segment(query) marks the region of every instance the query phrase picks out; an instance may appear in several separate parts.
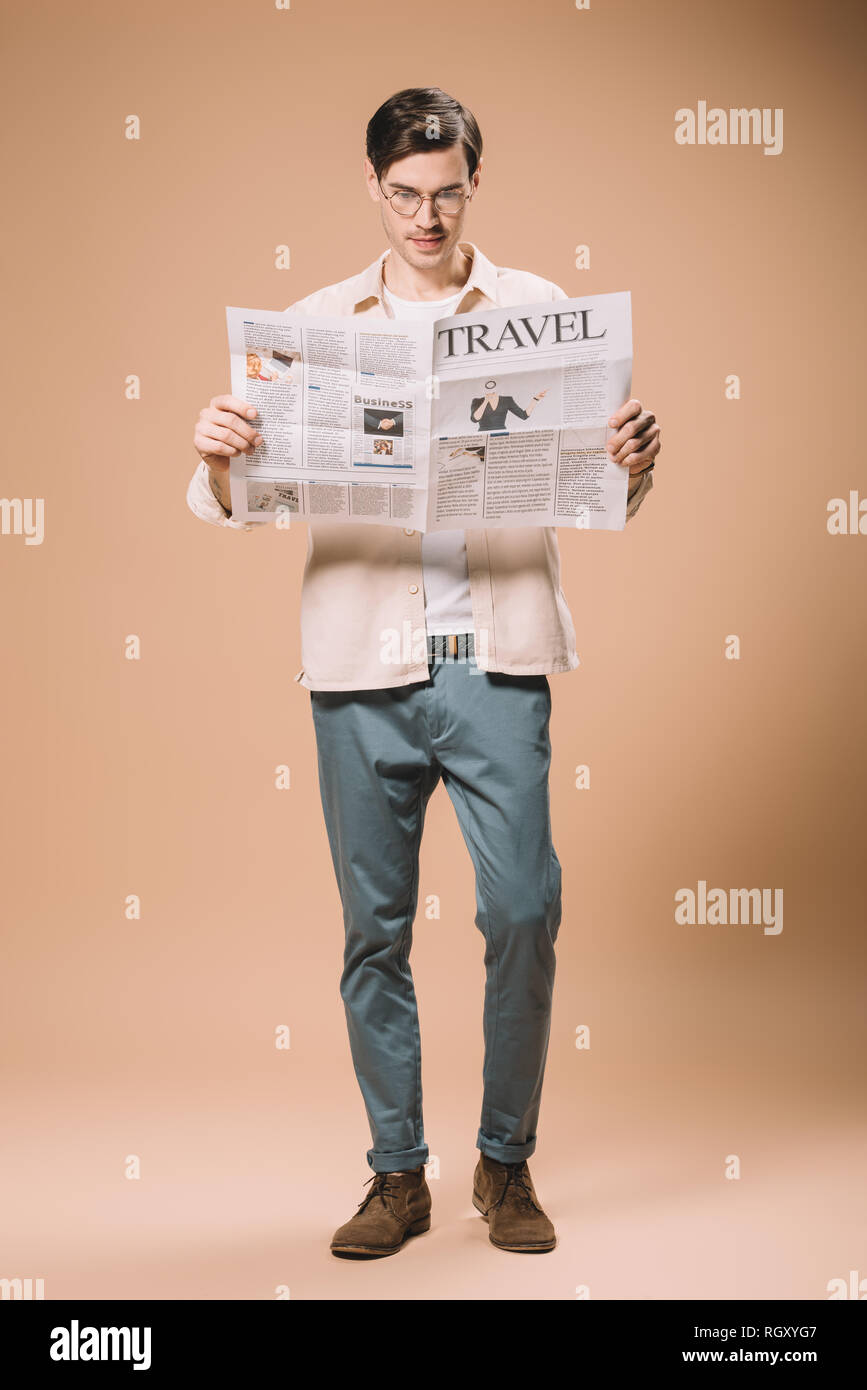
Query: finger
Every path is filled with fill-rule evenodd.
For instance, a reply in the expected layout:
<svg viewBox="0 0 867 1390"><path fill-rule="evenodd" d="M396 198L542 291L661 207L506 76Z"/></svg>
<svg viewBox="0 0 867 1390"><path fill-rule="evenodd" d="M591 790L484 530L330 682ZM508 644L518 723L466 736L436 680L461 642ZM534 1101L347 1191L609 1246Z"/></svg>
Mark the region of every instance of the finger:
<svg viewBox="0 0 867 1390"><path fill-rule="evenodd" d="M221 395L212 399L210 403L211 408L230 411L245 419L255 419L258 414L256 408L245 401L231 395Z"/></svg>
<svg viewBox="0 0 867 1390"><path fill-rule="evenodd" d="M647 470L647 465L652 462L659 452L661 446L658 438L647 449L628 457L624 462L629 465L630 476Z"/></svg>
<svg viewBox="0 0 867 1390"><path fill-rule="evenodd" d="M224 445L201 437L197 434L194 439L194 445L200 456L207 461L211 459L220 459L220 466L228 467L230 459L240 452L228 445Z"/></svg>
<svg viewBox="0 0 867 1390"><path fill-rule="evenodd" d="M257 445L229 428L215 424L204 422L200 428L199 434L205 442L205 447L210 448L220 445L227 446L229 453L249 452L253 450ZM224 452L224 450L215 448L215 452Z"/></svg>
<svg viewBox="0 0 867 1390"><path fill-rule="evenodd" d="M243 436L252 440L256 437L261 437L261 430L259 424L250 424L241 416L234 412L226 410L218 410L211 407L204 410L201 414L200 418L232 429Z"/></svg>
<svg viewBox="0 0 867 1390"><path fill-rule="evenodd" d="M632 456L641 449L641 441L629 440L617 453L612 456L614 462L621 465L632 461Z"/></svg>
<svg viewBox="0 0 867 1390"><path fill-rule="evenodd" d="M615 462L622 463L628 460L633 463L636 455L641 454L651 457L648 451L649 447L659 435L659 426L653 426L649 431L628 441L618 453L613 456Z"/></svg>
<svg viewBox="0 0 867 1390"><path fill-rule="evenodd" d="M212 409L206 409L199 418L203 425L210 424L224 427L252 444L257 440L261 441L263 437L258 427L248 424L233 413L226 411L219 411Z"/></svg>
<svg viewBox="0 0 867 1390"><path fill-rule="evenodd" d="M617 410L613 413L609 419L609 425L613 428L618 429L629 420L640 414L642 409L641 402L634 398L630 398Z"/></svg>
<svg viewBox="0 0 867 1390"><path fill-rule="evenodd" d="M649 412L642 412L641 414L628 422L609 439L606 446L611 453L616 454L629 439L642 436L649 428L655 425L655 417Z"/></svg>
<svg viewBox="0 0 867 1390"><path fill-rule="evenodd" d="M210 449L215 444L230 446L233 452L240 452L249 450L255 447L254 441L249 439L230 428L210 421L201 421L196 435L205 442L203 447ZM223 453L222 448L213 451Z"/></svg>
<svg viewBox="0 0 867 1390"><path fill-rule="evenodd" d="M654 439L642 453L641 457L652 461L657 458L661 450L661 438L658 432ZM634 458L630 461L634 464L638 458Z"/></svg>
<svg viewBox="0 0 867 1390"><path fill-rule="evenodd" d="M655 422L655 417L650 411L642 411L627 421L608 440L609 445L614 445L615 451L628 439L639 433Z"/></svg>

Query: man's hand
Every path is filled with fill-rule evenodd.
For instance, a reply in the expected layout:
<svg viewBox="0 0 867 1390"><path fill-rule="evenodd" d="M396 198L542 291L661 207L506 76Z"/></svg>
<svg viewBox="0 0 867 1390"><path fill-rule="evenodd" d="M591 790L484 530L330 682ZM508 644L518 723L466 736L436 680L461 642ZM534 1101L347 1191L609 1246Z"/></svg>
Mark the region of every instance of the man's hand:
<svg viewBox="0 0 867 1390"><path fill-rule="evenodd" d="M661 450L660 429L653 414L643 409L640 401L633 398L624 403L610 418L608 424L617 431L608 441L607 448L615 462L621 465L628 465L630 477L635 478L645 471Z"/></svg>
<svg viewBox="0 0 867 1390"><path fill-rule="evenodd" d="M244 401L230 395L221 395L212 399L209 406L201 411L197 422L193 441L195 447L210 469L217 473L229 471L229 458L243 452L249 452L263 442L263 437L255 426L249 424L249 419L255 419L258 412Z"/></svg>
<svg viewBox="0 0 867 1390"><path fill-rule="evenodd" d="M194 435L194 446L208 468L210 489L230 517L232 509L228 475L231 456L251 451L264 441L256 426L249 423L259 412L246 402L231 395L222 395L213 398L208 406L200 412Z"/></svg>

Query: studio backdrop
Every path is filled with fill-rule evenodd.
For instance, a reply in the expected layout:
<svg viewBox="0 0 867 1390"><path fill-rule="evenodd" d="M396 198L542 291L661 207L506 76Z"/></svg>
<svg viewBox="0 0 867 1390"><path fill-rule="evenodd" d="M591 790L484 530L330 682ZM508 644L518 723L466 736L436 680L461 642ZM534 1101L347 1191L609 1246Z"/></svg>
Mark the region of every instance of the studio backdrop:
<svg viewBox="0 0 867 1390"><path fill-rule="evenodd" d="M2 573L4 593L2 1217L0 1276L47 1298L618 1299L863 1297L865 654L867 478L862 437L863 18L857 4L611 0L440 4L423 14L394 1L60 5L18 9L7 34L3 134L7 172ZM329 1258L328 1237L358 1199L369 1139L338 991L344 930L320 802L309 694L296 681L306 524L246 531L204 524L186 505L197 413L230 385L225 306L278 310L371 264L386 244L361 176L367 119L394 90L436 84L474 110L484 137L484 167L465 233L497 265L535 271L575 296L630 291L634 342L633 394L657 415L663 437L652 490L623 532L559 531L563 588L574 618L580 667L553 677L551 806L564 890L552 1031L533 1175L560 1232L557 1251L536 1262L498 1256L469 1197L481 1092L483 960L471 864L446 792L434 793L424 833L412 962L421 1016L426 1133L439 1229L400 1256L361 1267Z"/></svg>

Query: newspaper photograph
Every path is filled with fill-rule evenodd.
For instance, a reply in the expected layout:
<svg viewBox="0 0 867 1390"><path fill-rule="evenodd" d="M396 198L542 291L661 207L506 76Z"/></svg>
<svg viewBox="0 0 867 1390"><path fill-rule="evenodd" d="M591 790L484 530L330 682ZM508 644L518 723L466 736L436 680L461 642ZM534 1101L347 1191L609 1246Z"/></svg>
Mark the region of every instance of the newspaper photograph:
<svg viewBox="0 0 867 1390"><path fill-rule="evenodd" d="M467 312L433 321L354 319L227 307L232 393L256 407L263 445L230 461L232 513L242 520L268 522L284 511L309 521L316 518L408 526L420 531L532 525L617 530L624 528L628 472L607 454L608 418L630 396L632 365L631 300L626 292Z"/></svg>

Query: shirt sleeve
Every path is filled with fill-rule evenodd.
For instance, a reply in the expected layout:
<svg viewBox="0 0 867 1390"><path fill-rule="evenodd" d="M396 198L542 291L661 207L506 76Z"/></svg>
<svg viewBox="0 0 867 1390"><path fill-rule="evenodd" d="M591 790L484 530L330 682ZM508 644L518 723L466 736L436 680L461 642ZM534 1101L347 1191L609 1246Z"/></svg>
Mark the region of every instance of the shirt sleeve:
<svg viewBox="0 0 867 1390"><path fill-rule="evenodd" d="M653 486L652 470L647 472L641 477L635 490L632 494L627 496L626 519L627 523L635 514L643 501Z"/></svg>
<svg viewBox="0 0 867 1390"><path fill-rule="evenodd" d="M241 530L251 531L262 525L268 525L267 520L252 522L244 522L233 518L224 508L211 489L207 465L202 459L189 482L186 496L187 504L196 516L209 523Z"/></svg>

